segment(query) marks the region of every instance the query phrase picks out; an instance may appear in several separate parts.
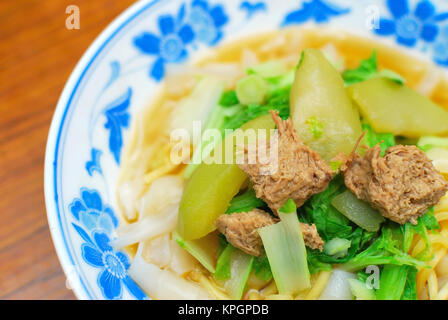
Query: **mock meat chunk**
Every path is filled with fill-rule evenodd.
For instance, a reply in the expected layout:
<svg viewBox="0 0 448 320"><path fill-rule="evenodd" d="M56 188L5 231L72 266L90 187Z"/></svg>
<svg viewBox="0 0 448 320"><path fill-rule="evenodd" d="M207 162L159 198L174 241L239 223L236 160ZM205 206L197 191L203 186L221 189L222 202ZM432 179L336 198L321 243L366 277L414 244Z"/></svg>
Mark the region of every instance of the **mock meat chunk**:
<svg viewBox="0 0 448 320"><path fill-rule="evenodd" d="M309 225L304 223L300 223L300 226L302 233L304 239L305 245L312 249L316 249L320 251L322 251L323 250L324 242L320 236L315 225L316 224Z"/></svg>
<svg viewBox="0 0 448 320"><path fill-rule="evenodd" d="M216 225L218 229L226 238L229 243L247 253L256 256L260 256L263 252L263 246L261 238L258 233L257 229L277 223L279 220L263 210L255 209L253 211L229 214L224 214L219 217L216 222ZM322 250L324 243L318 233L315 225L308 225L300 222L300 226L303 235L305 244L310 248Z"/></svg>
<svg viewBox="0 0 448 320"><path fill-rule="evenodd" d="M414 146L407 146L399 145L388 148L384 157L380 156L381 149L379 145L368 149L364 157L354 154L349 158L342 169L346 186L360 199L368 202L387 218L398 223L403 224L409 221L413 224L417 224L417 218L424 214L431 206L435 205L448 190L448 184L436 169L423 151Z"/></svg>
<svg viewBox="0 0 448 320"><path fill-rule="evenodd" d="M255 209L249 212L245 212L229 214L224 214L218 217L216 224L217 228L226 238L229 243L247 253L256 256L260 256L263 251L263 246L262 241L257 231L257 229L277 223L279 220L275 218L265 211L259 209Z"/></svg>
<svg viewBox="0 0 448 320"><path fill-rule="evenodd" d="M255 163L250 163L246 161L239 165L241 169L247 173L253 183L253 187L257 197L264 200L275 214L283 206L288 199L293 199L298 208L302 206L305 201L314 194L322 192L327 186L332 177L331 169L318 153L308 147L302 142L294 128L291 119L284 121L279 117L278 113L271 111L271 114L278 128L278 155L275 168L273 169L272 161L267 164L263 164L260 160ZM270 144L268 144L266 153L270 154Z"/></svg>

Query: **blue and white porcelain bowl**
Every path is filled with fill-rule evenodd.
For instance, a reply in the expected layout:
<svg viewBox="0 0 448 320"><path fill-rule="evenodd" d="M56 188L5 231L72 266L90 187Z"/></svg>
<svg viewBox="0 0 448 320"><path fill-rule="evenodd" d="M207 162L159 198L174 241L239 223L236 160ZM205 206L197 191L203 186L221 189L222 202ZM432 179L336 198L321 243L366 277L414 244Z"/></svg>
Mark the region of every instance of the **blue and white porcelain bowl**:
<svg viewBox="0 0 448 320"><path fill-rule="evenodd" d="M137 111L145 106L157 92L168 65L179 64L207 49L243 36L293 25L324 25L331 28L353 32L402 48L410 53L432 61L443 68L448 67L448 1L408 0L155 0L144 0L135 4L116 19L92 44L76 67L68 81L57 105L47 143L45 171L45 194L49 225L58 255L71 287L79 299L146 299L146 295L126 273L131 260L122 252L114 251L109 244L119 223L114 190L120 165L120 154L129 133L130 121Z"/></svg>

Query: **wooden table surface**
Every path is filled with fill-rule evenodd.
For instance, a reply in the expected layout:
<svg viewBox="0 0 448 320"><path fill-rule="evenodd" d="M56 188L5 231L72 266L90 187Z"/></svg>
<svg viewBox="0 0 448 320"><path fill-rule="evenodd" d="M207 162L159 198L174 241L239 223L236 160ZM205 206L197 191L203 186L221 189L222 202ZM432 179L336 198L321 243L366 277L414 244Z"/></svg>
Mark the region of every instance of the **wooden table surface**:
<svg viewBox="0 0 448 320"><path fill-rule="evenodd" d="M77 62L93 40L113 19L134 2L134 0L4 0L0 2L0 299L75 299L74 295L65 285L65 277L58 260L51 239L46 217L43 189L44 156L47 136L51 120L57 101L65 83ZM67 30L64 23L68 16L65 12L68 5L78 5L80 12L80 30Z"/></svg>

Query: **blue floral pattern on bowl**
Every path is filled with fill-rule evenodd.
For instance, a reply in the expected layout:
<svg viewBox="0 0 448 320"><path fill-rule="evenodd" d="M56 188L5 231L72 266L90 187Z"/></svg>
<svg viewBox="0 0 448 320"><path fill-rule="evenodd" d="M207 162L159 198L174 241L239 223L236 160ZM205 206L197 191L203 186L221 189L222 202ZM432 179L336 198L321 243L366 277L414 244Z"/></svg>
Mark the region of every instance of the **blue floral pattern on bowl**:
<svg viewBox="0 0 448 320"><path fill-rule="evenodd" d="M378 0L375 5L379 8L378 29L366 29L364 19L355 19L365 13L365 2L346 0L225 0L185 0L173 1L150 0L139 2L106 31L101 39L77 67L59 102L48 140L45 176L46 200L50 227L61 262L77 295L85 299L147 299L146 295L126 273L131 261L124 252L114 250L109 243L115 236L119 221L115 204L114 189L122 151L131 121L138 109L143 107L164 78L167 65L184 62L202 48L212 47L245 30L252 34L267 25L272 29L291 25L326 24L340 27L364 29L366 35L375 35L380 39L389 39L406 48L419 51L440 65L448 67L448 2L423 0Z"/></svg>
<svg viewBox="0 0 448 320"><path fill-rule="evenodd" d="M187 57L186 45L192 42L194 38L193 30L190 25L184 23L185 6L182 6L177 16L167 15L160 16L158 20L159 35L146 31L143 32L134 38L134 45L144 54L156 56L156 59L150 70L150 75L157 80L161 80L164 75L164 67L166 63L178 62L177 63L184 61Z"/></svg>
<svg viewBox="0 0 448 320"><path fill-rule="evenodd" d="M84 260L93 267L102 269L98 276L98 284L102 290L104 297L108 299L118 299L122 298L123 286L137 299L142 299L147 298L145 294L126 273L130 265L128 258L124 253L114 251L112 247L109 244L110 240L107 234L98 232L93 232L92 238L85 236L86 242L82 244L81 249Z"/></svg>
<svg viewBox="0 0 448 320"><path fill-rule="evenodd" d="M191 9L188 20L194 31L196 39L199 41L209 45L216 45L223 37L222 28L228 21L228 17L221 4L213 5L209 4L207 1L201 0L194 0L191 5Z"/></svg>
<svg viewBox="0 0 448 320"><path fill-rule="evenodd" d="M302 7L287 14L283 22L283 25L300 24L308 21L313 20L317 23L321 23L328 22L332 17L346 14L350 12L350 9L346 7L342 8L336 5L329 1L321 0L312 0L310 1L304 1Z"/></svg>
<svg viewBox="0 0 448 320"><path fill-rule="evenodd" d="M119 299L122 297L123 285L136 299L142 299L147 297L144 293L127 274L127 270L130 265L129 260L123 252L117 252L109 245L110 239L115 234L114 230L118 225L118 220L110 206L104 204L98 191L82 188L80 194L80 198L75 198L69 206L70 211L78 223L71 223L84 242L81 246L82 256L87 263L93 267L101 269L97 280L100 287L105 298L110 299Z"/></svg>
<svg viewBox="0 0 448 320"><path fill-rule="evenodd" d="M441 31L437 40L434 44L434 56L435 62L441 65L448 67L448 24L445 24L441 29Z"/></svg>
<svg viewBox="0 0 448 320"><path fill-rule="evenodd" d="M376 31L377 34L385 36L391 35L395 35L397 42L403 45L413 47L420 39L427 42L433 42L436 38L439 32L438 22L442 21L448 18L447 13L437 14L435 6L429 0L423 0L419 2L413 11L409 8L409 4L407 0L388 0L387 4L393 18L391 19L385 18L381 18L379 27Z"/></svg>

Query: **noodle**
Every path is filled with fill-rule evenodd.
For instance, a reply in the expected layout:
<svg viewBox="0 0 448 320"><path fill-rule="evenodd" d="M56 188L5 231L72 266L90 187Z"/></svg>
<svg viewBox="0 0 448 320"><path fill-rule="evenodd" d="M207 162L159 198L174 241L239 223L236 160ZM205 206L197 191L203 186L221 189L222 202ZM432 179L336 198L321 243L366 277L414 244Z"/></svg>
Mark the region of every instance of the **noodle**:
<svg viewBox="0 0 448 320"><path fill-rule="evenodd" d="M314 284L311 288L307 295L306 294L305 300L314 300L318 298L321 294L326 286L327 283L330 278L331 274L332 273L327 271L324 271L320 272Z"/></svg>
<svg viewBox="0 0 448 320"><path fill-rule="evenodd" d="M278 291L277 287L274 281L271 281L269 285L267 286L260 292L262 297L265 297L271 295L276 294Z"/></svg>
<svg viewBox="0 0 448 320"><path fill-rule="evenodd" d="M445 212L441 212L435 213L435 215L438 221L441 222L447 220L448 220L448 211L443 211Z"/></svg>
<svg viewBox="0 0 448 320"><path fill-rule="evenodd" d="M428 278L428 288L429 298L432 300L437 300L438 298L438 283L436 274L434 270L431 270L431 271Z"/></svg>
<svg viewBox="0 0 448 320"><path fill-rule="evenodd" d="M223 291L213 280L208 277L205 276L202 272L198 271L194 271L190 273L189 277L194 281L200 284L203 288L207 290L208 293L216 299L219 300L230 300L229 296L225 293Z"/></svg>
<svg viewBox="0 0 448 320"><path fill-rule="evenodd" d="M425 290L427 290L429 299L441 299L445 300L448 299L448 286L445 284L439 293L438 282L438 278L439 276L435 270L439 262L447 255L448 241L448 237L447 235L448 229L445 224L440 224L441 228L439 234L429 234L429 239L434 255L432 259L429 263L432 269L420 269L417 275L417 290L420 298L424 297ZM448 219L448 212L442 210L446 210L448 205L448 195L445 195L438 204L434 207L435 216L439 223ZM424 245L422 239L419 239L419 241L414 248L413 255L418 254Z"/></svg>
<svg viewBox="0 0 448 320"><path fill-rule="evenodd" d="M441 300L448 300L448 283L446 283L441 289L438 294L438 298Z"/></svg>

